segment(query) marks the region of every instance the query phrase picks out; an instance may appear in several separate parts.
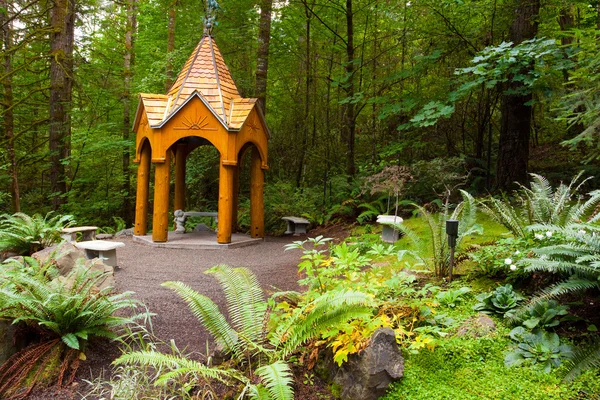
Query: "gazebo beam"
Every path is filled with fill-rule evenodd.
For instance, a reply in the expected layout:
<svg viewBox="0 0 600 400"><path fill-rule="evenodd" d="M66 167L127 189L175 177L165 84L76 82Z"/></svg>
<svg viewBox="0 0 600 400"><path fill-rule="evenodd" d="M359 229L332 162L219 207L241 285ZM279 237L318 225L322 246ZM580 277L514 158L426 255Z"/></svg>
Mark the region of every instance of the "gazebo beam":
<svg viewBox="0 0 600 400"><path fill-rule="evenodd" d="M221 157L220 167L219 186L218 213L218 223L217 242L223 244L231 243L232 226L234 191L234 177L236 166L223 165L223 158Z"/></svg>
<svg viewBox="0 0 600 400"><path fill-rule="evenodd" d="M260 153L256 147L252 147L251 175L250 188L250 204L251 224L250 235L254 238L264 238L264 202L263 198L264 190L264 172L261 167L262 163Z"/></svg>
<svg viewBox="0 0 600 400"><path fill-rule="evenodd" d="M148 208L149 190L150 163L151 157L151 147L146 143L144 143L140 153L140 160L137 173L137 183L136 206L135 222L134 235L145 235L147 231Z"/></svg>
<svg viewBox="0 0 600 400"><path fill-rule="evenodd" d="M154 208L153 217L153 225L152 238L153 242L167 242L168 238L168 232L170 216L169 210L170 178L170 166L171 152L167 151L165 155L165 159L163 163L156 163L155 168Z"/></svg>
<svg viewBox="0 0 600 400"><path fill-rule="evenodd" d="M174 210L185 210L186 172L186 168L187 146L183 144L179 144L176 149L175 156L175 177Z"/></svg>

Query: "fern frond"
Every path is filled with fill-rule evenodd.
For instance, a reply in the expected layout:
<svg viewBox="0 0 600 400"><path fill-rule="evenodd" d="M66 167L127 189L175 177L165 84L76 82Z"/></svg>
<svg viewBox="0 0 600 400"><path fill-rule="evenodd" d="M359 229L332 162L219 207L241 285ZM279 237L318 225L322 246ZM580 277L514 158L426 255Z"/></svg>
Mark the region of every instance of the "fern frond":
<svg viewBox="0 0 600 400"><path fill-rule="evenodd" d="M235 371L224 369L208 367L200 362L181 357L175 355L165 354L155 351L137 351L129 353L123 354L112 363L115 365L135 365L154 368L158 370L169 370L170 373L161 374L155 385L166 385L172 379L186 374L191 372L206 379L214 379L225 383L227 378L236 377L239 375Z"/></svg>
<svg viewBox="0 0 600 400"><path fill-rule="evenodd" d="M280 360L268 365L262 366L256 370L256 374L261 377L270 395L272 400L294 400L293 383L293 376L289 367L288 364Z"/></svg>
<svg viewBox="0 0 600 400"><path fill-rule="evenodd" d="M264 316L267 306L264 299L264 295L257 278L248 268L234 268L224 265L220 265L209 269L206 273L213 275L219 282L224 291L227 303L229 317L233 325L240 336L251 342L257 342L263 337L262 332Z"/></svg>
<svg viewBox="0 0 600 400"><path fill-rule="evenodd" d="M600 368L600 339L596 339L590 345L582 347L576 350L566 362L567 368L563 377L563 381L571 381L586 370L593 368Z"/></svg>
<svg viewBox="0 0 600 400"><path fill-rule="evenodd" d="M200 322L211 334L217 343L223 347L226 351L234 353L239 356L237 334L227 322L225 318L215 303L207 297L199 294L189 287L181 282L166 282L161 285L176 292L188 305L193 313Z"/></svg>

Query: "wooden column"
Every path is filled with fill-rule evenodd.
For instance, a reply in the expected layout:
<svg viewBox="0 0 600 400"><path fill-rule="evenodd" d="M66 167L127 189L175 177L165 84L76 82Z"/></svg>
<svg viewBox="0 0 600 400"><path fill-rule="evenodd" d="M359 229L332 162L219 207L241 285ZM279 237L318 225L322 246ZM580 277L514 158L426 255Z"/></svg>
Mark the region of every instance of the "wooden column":
<svg viewBox="0 0 600 400"><path fill-rule="evenodd" d="M232 233L237 232L238 209L239 207L239 191L241 166L241 158L238 162L238 166L234 167L233 186L233 190L232 213Z"/></svg>
<svg viewBox="0 0 600 400"><path fill-rule="evenodd" d="M175 182L174 205L174 210L181 210L185 211L185 198L186 186L185 182L186 178L186 162L187 152L186 145L178 145L176 149L175 158Z"/></svg>
<svg viewBox="0 0 600 400"><path fill-rule="evenodd" d="M250 235L254 238L264 238L264 201L263 197L264 193L264 172L261 168L262 163L260 154L257 148L253 147L252 150L252 157L250 177L250 203L251 225Z"/></svg>
<svg viewBox="0 0 600 400"><path fill-rule="evenodd" d="M233 205L234 170L238 167L223 165L223 159L221 158L220 168L219 187L218 214L218 223L217 242L224 244L231 243Z"/></svg>
<svg viewBox="0 0 600 400"><path fill-rule="evenodd" d="M169 213L170 177L170 151L166 152L164 163L155 163L155 177L154 200L153 226L152 237L153 242L166 242L168 239L168 231L171 214Z"/></svg>
<svg viewBox="0 0 600 400"><path fill-rule="evenodd" d="M151 149L148 143L143 143L137 173L136 207L134 234L139 236L147 234L148 207L149 193L149 181L150 171Z"/></svg>

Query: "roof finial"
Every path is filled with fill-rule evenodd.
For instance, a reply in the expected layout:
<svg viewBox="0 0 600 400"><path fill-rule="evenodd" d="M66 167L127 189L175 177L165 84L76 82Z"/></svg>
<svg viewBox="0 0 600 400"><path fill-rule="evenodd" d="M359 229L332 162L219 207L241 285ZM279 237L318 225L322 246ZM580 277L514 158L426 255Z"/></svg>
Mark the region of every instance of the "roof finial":
<svg viewBox="0 0 600 400"><path fill-rule="evenodd" d="M216 0L207 0L206 14L203 20L204 22L204 35L211 36L213 27L217 24L216 21L216 13L219 8L219 6Z"/></svg>

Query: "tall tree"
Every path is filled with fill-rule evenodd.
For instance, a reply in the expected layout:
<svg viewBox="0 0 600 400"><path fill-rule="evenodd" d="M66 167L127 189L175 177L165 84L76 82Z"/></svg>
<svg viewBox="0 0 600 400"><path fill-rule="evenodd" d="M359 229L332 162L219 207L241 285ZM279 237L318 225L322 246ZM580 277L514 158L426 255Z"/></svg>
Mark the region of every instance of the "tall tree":
<svg viewBox="0 0 600 400"><path fill-rule="evenodd" d="M130 146L128 145L131 127L131 122L130 118L132 98L131 97L132 77L133 73L132 71L135 59L134 46L137 27L137 0L128 0L127 5L127 20L125 36L125 48L123 64L124 85L123 90L123 121L122 134L125 145L122 157L122 167L123 179L122 183L123 203L122 215L127 225L131 225L133 212L131 198L131 175L129 166L130 162Z"/></svg>
<svg viewBox="0 0 600 400"><path fill-rule="evenodd" d="M56 211L65 201L64 197L67 191L66 182L65 161L70 153L71 119L70 111L72 102L73 68L74 31L75 19L75 0L54 0L50 13L50 19L52 30L50 37L51 60L50 65L50 101L49 124L50 173L52 206Z"/></svg>
<svg viewBox="0 0 600 400"><path fill-rule="evenodd" d="M356 171L355 158L355 142L356 126L355 99L354 101L355 91L354 38L354 23L353 0L346 0L345 14L346 18L346 51L345 70L346 74L344 88L346 96L345 102L343 108L342 137L346 144L346 174L353 177Z"/></svg>
<svg viewBox="0 0 600 400"><path fill-rule="evenodd" d="M13 212L20 212L20 198L17 167L15 152L14 117L14 107L12 77L12 28L13 26L11 18L12 4L7 0L0 0L0 22L2 38L3 62L4 67L2 83L4 91L2 103L3 109L3 121L4 139L6 143L9 173L11 182L10 189L12 208Z"/></svg>
<svg viewBox="0 0 600 400"><path fill-rule="evenodd" d="M169 4L168 18L167 41L167 54L166 75L166 79L165 84L167 92L172 85L174 81L173 58L173 53L175 49L175 42L176 20L177 12L176 8L178 4L178 0L174 0Z"/></svg>
<svg viewBox="0 0 600 400"><path fill-rule="evenodd" d="M530 104L533 97L531 93L525 94L519 93L519 89L523 86L522 82L511 81L503 95L502 102L502 115L498 154L496 183L499 188L509 188L516 182L525 183L528 178L529 143L532 119L532 108ZM534 38L538 30L538 19L540 8L540 0L518 0L514 8L514 18L509 31L509 39L515 45L519 44L526 40ZM533 60L530 65L523 67L523 73L534 67Z"/></svg>
<svg viewBox="0 0 600 400"><path fill-rule="evenodd" d="M266 98L267 86L268 64L269 49L271 29L272 10L273 0L260 0L260 7L261 10L259 23L258 46L258 52L255 85L255 95L264 114L266 114Z"/></svg>

